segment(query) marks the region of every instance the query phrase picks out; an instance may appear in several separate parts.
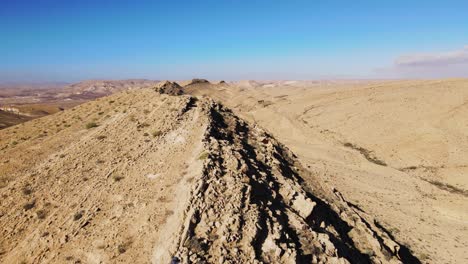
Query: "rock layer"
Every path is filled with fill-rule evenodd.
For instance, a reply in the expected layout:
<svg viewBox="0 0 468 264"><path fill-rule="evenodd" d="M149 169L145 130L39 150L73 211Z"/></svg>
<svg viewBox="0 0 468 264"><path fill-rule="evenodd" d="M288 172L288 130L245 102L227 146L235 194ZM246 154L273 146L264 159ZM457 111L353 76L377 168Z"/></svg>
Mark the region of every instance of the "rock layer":
<svg viewBox="0 0 468 264"><path fill-rule="evenodd" d="M348 204L337 190L327 192L312 180L305 182L301 174L312 177L295 159L292 153L259 127L252 127L219 104L209 101L204 104L204 111L208 116L209 123L204 139L205 159L202 175L192 187L190 202L185 211L185 217L177 241L178 245L173 255L183 263L380 263L419 262L406 249L396 242L383 230L369 220L365 213Z"/></svg>

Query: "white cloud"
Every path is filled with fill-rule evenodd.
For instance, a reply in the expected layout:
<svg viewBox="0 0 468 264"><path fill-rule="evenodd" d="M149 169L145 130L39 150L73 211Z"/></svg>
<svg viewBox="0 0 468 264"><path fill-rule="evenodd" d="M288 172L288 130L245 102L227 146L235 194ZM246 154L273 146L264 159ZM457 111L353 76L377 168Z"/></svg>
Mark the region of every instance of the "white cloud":
<svg viewBox="0 0 468 264"><path fill-rule="evenodd" d="M455 64L463 64L468 63L468 46L466 46L460 50L456 50L444 52L426 53L405 55L400 57L395 60L395 65L399 67L427 67L425 66L436 67L445 66Z"/></svg>
<svg viewBox="0 0 468 264"><path fill-rule="evenodd" d="M468 77L468 45L460 49L456 50L441 52L419 53L404 55L397 57L394 62L390 65L374 69L373 74L376 78L384 78L425 79L454 78L464 78Z"/></svg>

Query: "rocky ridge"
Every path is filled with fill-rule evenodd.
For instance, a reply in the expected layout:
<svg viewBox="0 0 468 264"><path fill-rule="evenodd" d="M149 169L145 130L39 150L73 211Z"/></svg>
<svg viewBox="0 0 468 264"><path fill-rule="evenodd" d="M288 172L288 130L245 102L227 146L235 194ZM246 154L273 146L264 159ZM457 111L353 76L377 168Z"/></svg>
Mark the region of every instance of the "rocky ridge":
<svg viewBox="0 0 468 264"><path fill-rule="evenodd" d="M189 202L185 210L183 224L180 229L171 255L182 263L402 263L418 263L417 259L403 246L393 240L391 236L360 209L347 202L337 190L324 190L314 177L297 162L294 155L262 129L256 126L252 127L222 106L208 99L202 105L209 121L203 141L205 151L202 158L205 159L202 174L192 186Z"/></svg>
<svg viewBox="0 0 468 264"><path fill-rule="evenodd" d="M157 84L154 89L161 94L177 95L181 95L184 93L183 89L178 83L174 82L166 81L164 81Z"/></svg>
<svg viewBox="0 0 468 264"><path fill-rule="evenodd" d="M160 90L146 89L126 91L93 101L62 112L23 124L20 132L13 126L0 132L0 148L4 153L0 158L1 191L4 199L0 201L0 226L4 240L0 241L0 262L53 263L80 262L91 263L138 262L167 263L171 260L183 263L419 263L408 250L393 239L382 227L363 211L345 200L339 192L323 187L317 177L301 166L293 153L258 126L252 126L238 117L228 109L208 98L185 95L177 96L180 86L165 81L159 85Z"/></svg>

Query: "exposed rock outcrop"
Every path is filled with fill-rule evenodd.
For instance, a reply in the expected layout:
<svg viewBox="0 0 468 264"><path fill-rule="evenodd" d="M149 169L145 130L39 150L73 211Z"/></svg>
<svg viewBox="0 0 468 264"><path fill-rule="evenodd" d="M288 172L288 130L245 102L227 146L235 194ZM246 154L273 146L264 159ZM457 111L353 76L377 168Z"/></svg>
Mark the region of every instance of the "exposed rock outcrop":
<svg viewBox="0 0 468 264"><path fill-rule="evenodd" d="M206 97L174 96L183 92L179 84L164 81L156 87L157 93L150 89L130 90L88 103L24 125L20 132L10 129L0 131L0 147L6 155L0 155L0 186L4 199L0 199L0 263L7 263L131 263L169 263L171 258L183 263L419 263L408 250L397 242L366 213L346 201L338 191L323 188L318 178L302 167L292 152L259 127L250 125L221 105ZM64 124L61 130L51 129L58 125Z"/></svg>
<svg viewBox="0 0 468 264"><path fill-rule="evenodd" d="M162 81L164 82L160 82L154 89L161 94L177 95L181 95L184 93L183 90L183 89L178 83L174 82L166 81Z"/></svg>
<svg viewBox="0 0 468 264"><path fill-rule="evenodd" d="M194 85L199 84L210 84L210 82L209 81L205 79L201 79L195 78L196 79L192 79L186 86Z"/></svg>
<svg viewBox="0 0 468 264"><path fill-rule="evenodd" d="M237 117L229 110L209 100L203 104L204 111L210 119L204 140L206 155L202 176L192 185L190 204L186 207L184 224L180 230L176 249L173 255L183 263L379 263L419 262L406 249L396 242L383 230L371 222L364 213L350 206L338 192L324 190L318 185L313 187L313 181L305 183L302 176L312 177L295 159L293 154L259 127L252 127Z"/></svg>

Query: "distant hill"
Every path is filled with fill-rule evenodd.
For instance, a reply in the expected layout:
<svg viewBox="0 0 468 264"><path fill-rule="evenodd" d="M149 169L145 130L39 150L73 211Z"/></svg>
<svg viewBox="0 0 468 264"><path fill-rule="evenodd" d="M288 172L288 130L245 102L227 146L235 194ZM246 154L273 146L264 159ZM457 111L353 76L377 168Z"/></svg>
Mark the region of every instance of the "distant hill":
<svg viewBox="0 0 468 264"><path fill-rule="evenodd" d="M8 110L0 115L0 129L13 125L21 123L31 119L36 118L55 113L61 110L73 107L84 102L125 90L153 87L157 85L159 81L140 79L131 79L127 80L88 80L73 84L61 83L4 83L0 84L0 109L9 108L14 108L15 115L7 114Z"/></svg>
<svg viewBox="0 0 468 264"><path fill-rule="evenodd" d="M75 95L85 94L104 95L108 95L120 91L133 89L140 88L145 88L154 86L159 83L159 81L142 79L130 79L126 80L88 80L73 84L64 87L64 92L59 96L69 96L69 92Z"/></svg>

